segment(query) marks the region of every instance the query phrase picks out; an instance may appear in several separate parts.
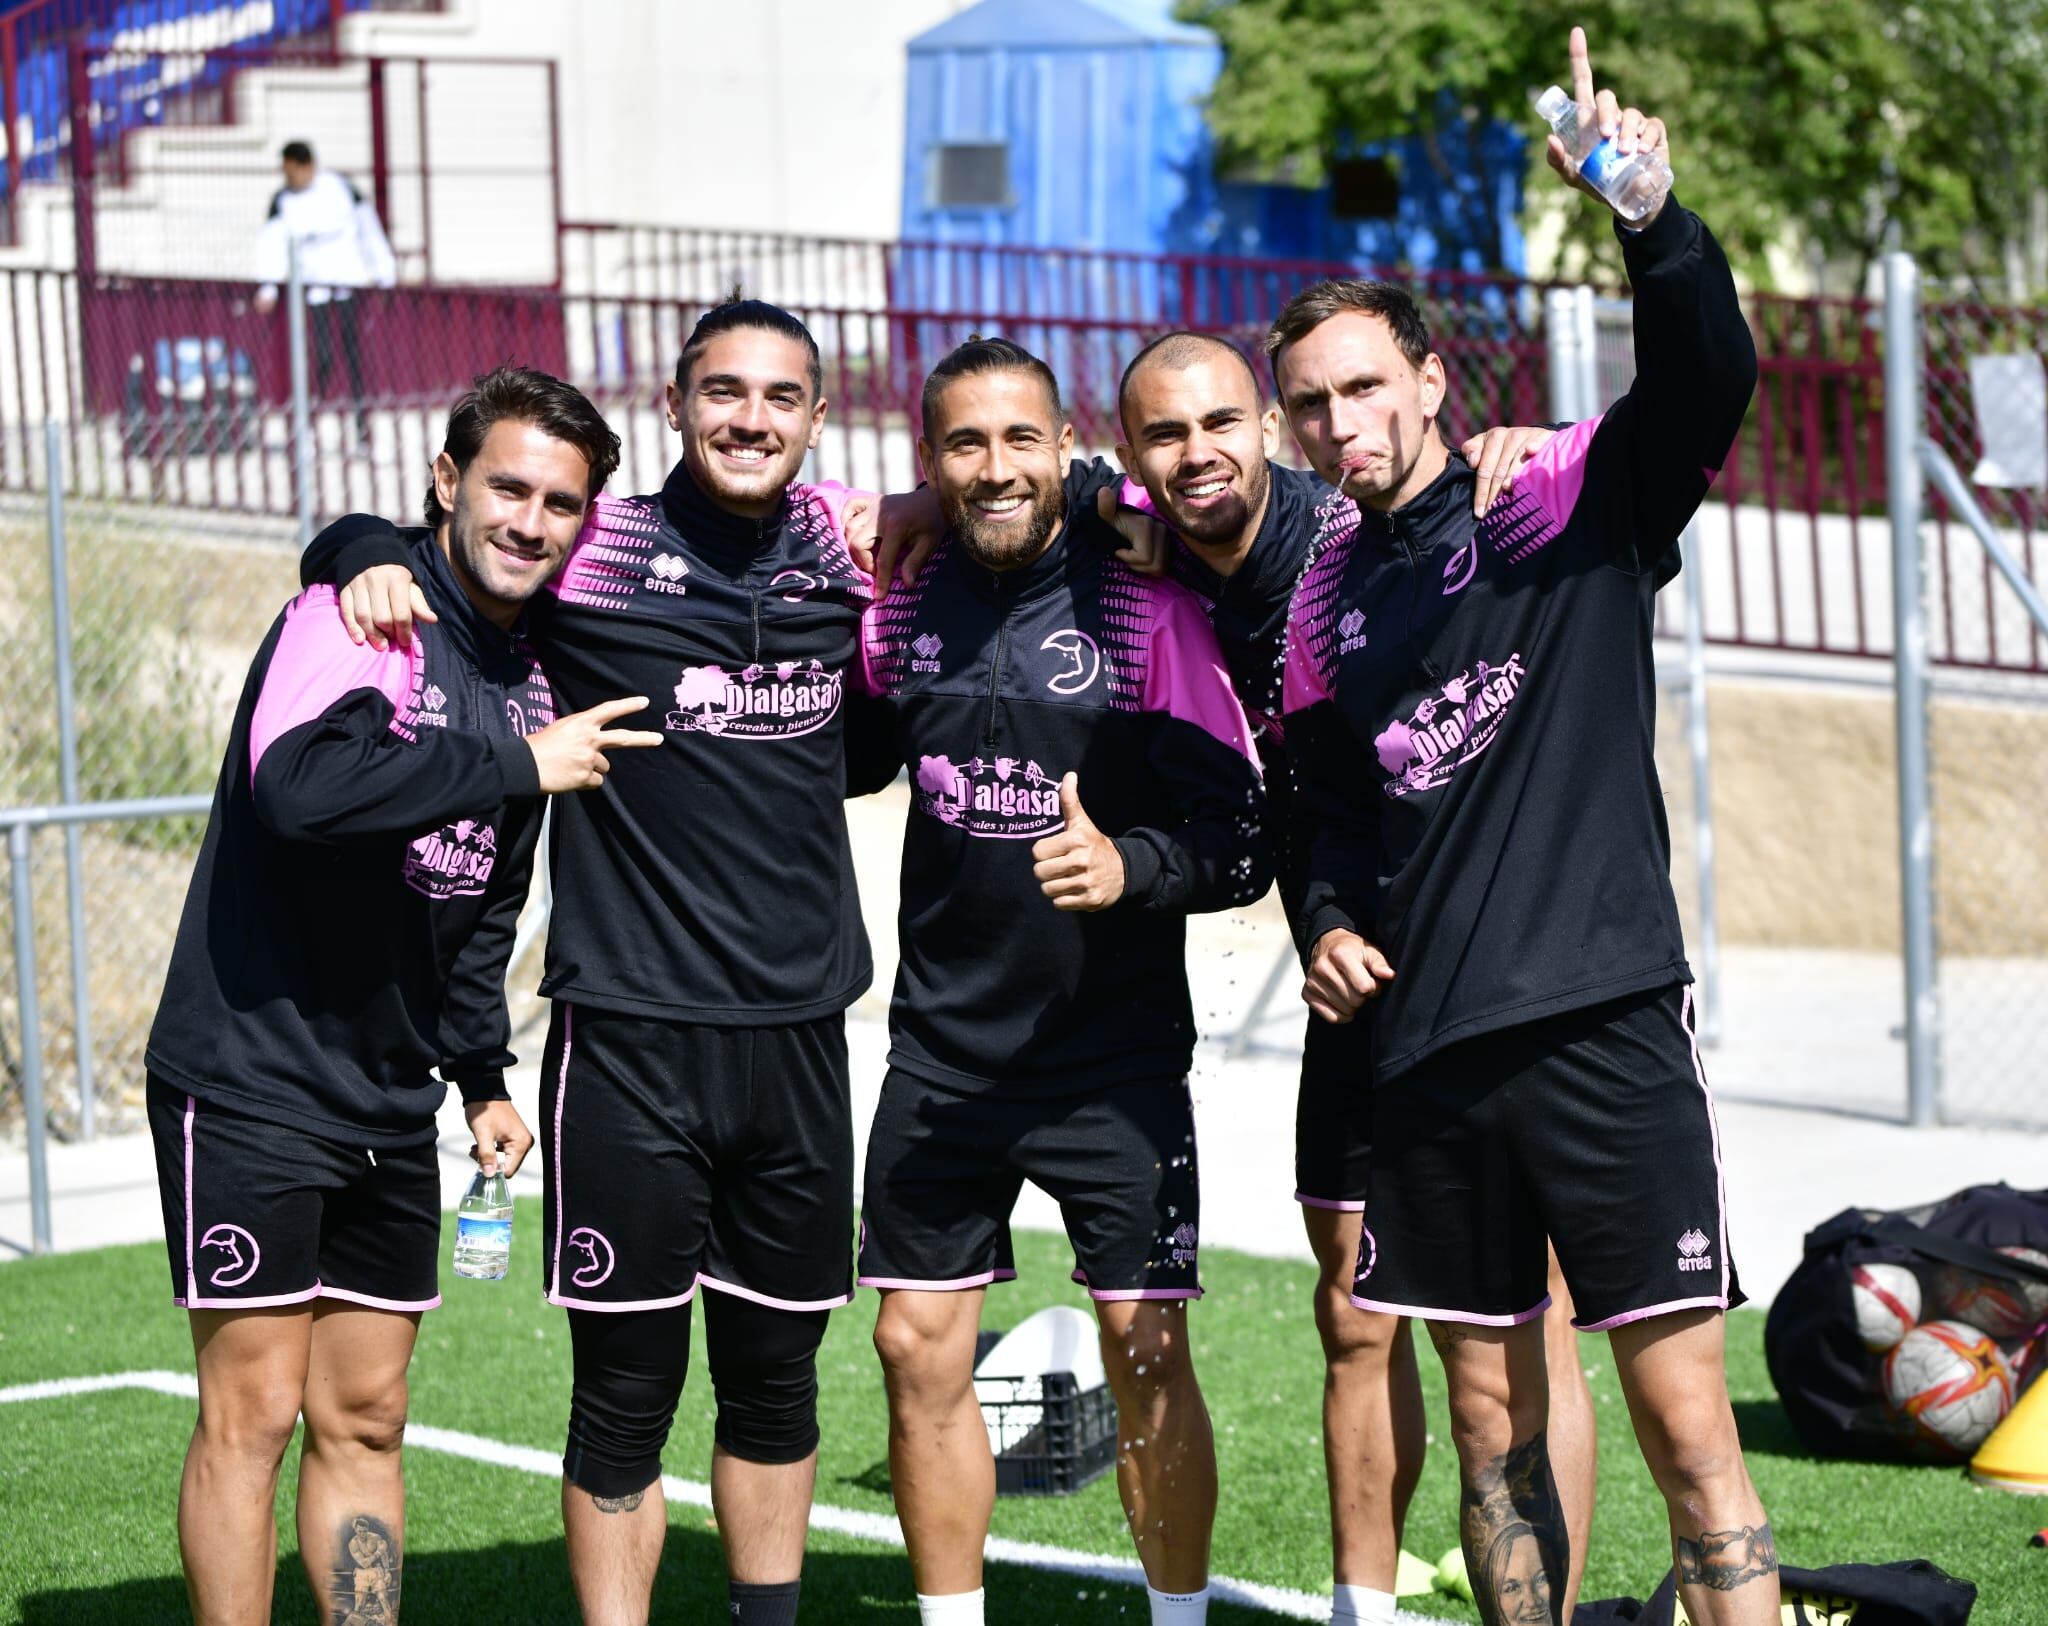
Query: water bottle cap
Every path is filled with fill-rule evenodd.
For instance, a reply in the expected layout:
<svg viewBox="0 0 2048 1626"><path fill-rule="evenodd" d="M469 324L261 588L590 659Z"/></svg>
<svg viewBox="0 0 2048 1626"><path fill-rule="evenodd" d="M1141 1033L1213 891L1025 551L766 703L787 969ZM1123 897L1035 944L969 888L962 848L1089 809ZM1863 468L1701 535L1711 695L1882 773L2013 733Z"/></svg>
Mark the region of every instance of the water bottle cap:
<svg viewBox="0 0 2048 1626"><path fill-rule="evenodd" d="M1536 112L1554 125L1562 114L1576 106L1573 100L1561 87L1553 85L1543 92L1536 101Z"/></svg>

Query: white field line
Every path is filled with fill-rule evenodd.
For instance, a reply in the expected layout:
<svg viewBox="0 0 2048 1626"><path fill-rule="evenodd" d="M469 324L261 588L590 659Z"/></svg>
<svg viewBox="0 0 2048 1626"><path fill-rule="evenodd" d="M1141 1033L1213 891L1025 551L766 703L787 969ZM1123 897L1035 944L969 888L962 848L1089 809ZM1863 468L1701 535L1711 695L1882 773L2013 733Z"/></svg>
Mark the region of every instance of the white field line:
<svg viewBox="0 0 2048 1626"><path fill-rule="evenodd" d="M558 1480L561 1469L558 1453L409 1421L405 1431L406 1446ZM990 1536L984 1550L989 1561L1137 1587L1145 1581L1137 1563L1047 1545ZM196 1377L164 1370L137 1371L53 1380L0 1389L0 1405L125 1389L139 1389L196 1401ZM1299 1620L1327 1621L1329 1600L1306 1592L1214 1576L1210 1584L1214 1598ZM828 1506L813 1506L810 1527L902 1550L904 1544L900 1526L894 1516ZM662 1488L669 1502L710 1508L712 1498L707 1484L664 1474ZM1427 1618L1402 1610L1397 1618L1402 1626L1434 1626Z"/></svg>

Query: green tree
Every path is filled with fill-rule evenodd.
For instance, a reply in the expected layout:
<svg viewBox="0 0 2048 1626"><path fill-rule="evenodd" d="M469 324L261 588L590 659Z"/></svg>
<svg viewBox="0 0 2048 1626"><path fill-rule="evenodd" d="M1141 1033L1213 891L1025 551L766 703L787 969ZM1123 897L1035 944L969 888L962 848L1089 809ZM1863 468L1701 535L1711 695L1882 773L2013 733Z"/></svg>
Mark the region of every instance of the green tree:
<svg viewBox="0 0 2048 1626"><path fill-rule="evenodd" d="M1306 181L1342 148L1500 118L1530 132L1530 204L1553 194L1532 99L1547 84L1565 82L1568 29L1586 27L1596 81L1669 124L1678 190L1750 270L1760 269L1767 250L1791 240L1856 266L1882 250L1888 219L1939 275L2003 276L2048 168L2048 0L1669 0L1655 7L1603 0L1182 0L1181 15L1216 31L1228 54L1208 110L1225 161L1289 166ZM1596 209L1567 210L1566 270L1615 269L1619 257Z"/></svg>

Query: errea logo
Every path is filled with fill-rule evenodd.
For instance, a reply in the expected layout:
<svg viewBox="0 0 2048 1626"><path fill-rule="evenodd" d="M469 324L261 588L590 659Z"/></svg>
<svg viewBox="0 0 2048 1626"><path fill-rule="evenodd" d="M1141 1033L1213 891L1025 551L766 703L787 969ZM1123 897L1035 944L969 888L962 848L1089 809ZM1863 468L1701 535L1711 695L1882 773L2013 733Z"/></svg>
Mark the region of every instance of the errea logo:
<svg viewBox="0 0 2048 1626"><path fill-rule="evenodd" d="M1709 1239L1695 1227L1684 1233L1676 1243L1679 1256L1676 1267L1682 1272L1700 1272L1712 1269Z"/></svg>
<svg viewBox="0 0 2048 1626"><path fill-rule="evenodd" d="M936 675L940 669L938 658L943 646L943 641L937 634L926 632L913 640L911 646L914 657L910 664L911 671Z"/></svg>
<svg viewBox="0 0 2048 1626"><path fill-rule="evenodd" d="M1365 618L1360 610L1354 608L1339 619L1338 626L1340 636L1339 655L1346 655L1366 646L1367 640L1364 632Z"/></svg>
<svg viewBox="0 0 2048 1626"><path fill-rule="evenodd" d="M654 556L649 562L650 573L644 583L645 589L681 596L687 591L681 579L689 573L689 567L683 559L666 551Z"/></svg>
<svg viewBox="0 0 2048 1626"><path fill-rule="evenodd" d="M420 695L420 709L414 721L419 725L446 727L448 722L444 709L448 697L438 685L428 684Z"/></svg>

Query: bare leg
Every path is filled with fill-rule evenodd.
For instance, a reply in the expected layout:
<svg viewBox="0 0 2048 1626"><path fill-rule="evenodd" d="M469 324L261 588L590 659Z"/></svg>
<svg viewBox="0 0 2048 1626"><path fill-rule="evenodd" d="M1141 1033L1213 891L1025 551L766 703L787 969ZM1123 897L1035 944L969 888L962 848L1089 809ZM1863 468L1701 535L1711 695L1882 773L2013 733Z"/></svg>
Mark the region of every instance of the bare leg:
<svg viewBox="0 0 2048 1626"><path fill-rule="evenodd" d="M1575 1309L1553 1248L1549 1257L1549 1291L1552 1302L1543 1319L1550 1401L1547 1434L1552 1465L1569 1539L1569 1571L1562 1616L1569 1622L1576 1605L1585 1566L1596 1495L1597 1431L1592 1401L1581 1360L1578 1334L1571 1325Z"/></svg>
<svg viewBox="0 0 2048 1626"><path fill-rule="evenodd" d="M275 1492L279 1466L295 1429L306 1378L312 1314L306 1305L268 1309L189 1312L199 1382L199 1414L185 1461L178 1508L179 1541L194 1620L200 1626L256 1626L269 1621L276 1564Z"/></svg>
<svg viewBox="0 0 2048 1626"><path fill-rule="evenodd" d="M933 1596L967 1593L981 1588L983 1550L994 1501L994 1460L972 1382L974 1349L984 1291L977 1288L959 1291L884 1290L874 1338L883 1367L890 1408L889 1458L894 1497L918 1593Z"/></svg>
<svg viewBox="0 0 2048 1626"><path fill-rule="evenodd" d="M1746 1469L1725 1382L1723 1312L1695 1309L1617 1327L1609 1334L1618 1372L1644 1458L1667 1504L1681 1596L1688 1615L1701 1626L1774 1626L1780 1615L1780 1591L1774 1541L1766 1515Z"/></svg>
<svg viewBox="0 0 2048 1626"><path fill-rule="evenodd" d="M801 1576L817 1463L816 1452L793 1464L757 1463L734 1455L721 1446L714 1447L711 1475L712 1500L729 1577L743 1583L774 1584L798 1580Z"/></svg>
<svg viewBox="0 0 2048 1626"><path fill-rule="evenodd" d="M306 1425L300 1471L297 1520L302 1562L322 1618L346 1621L352 1611L373 1620L397 1620L401 1601L404 1504L401 1447L407 1404L406 1376L420 1315L373 1309L331 1299L315 1302L303 1406Z"/></svg>
<svg viewBox="0 0 2048 1626"><path fill-rule="evenodd" d="M1568 1538L1548 1455L1545 1431L1549 1403L1542 1327L1533 1321L1512 1328L1491 1328L1441 1321L1428 1324L1447 1375L1453 1436L1459 1456L1461 1487L1461 1538L1481 1620L1487 1626L1542 1626L1559 1621L1568 1572Z"/></svg>
<svg viewBox="0 0 2048 1626"><path fill-rule="evenodd" d="M1332 1528L1334 1580L1386 1592L1393 1591L1406 1514L1420 1475L1426 1449L1426 1427L1413 1341L1406 1319L1358 1309L1349 1301L1360 1247L1361 1214L1303 1206L1304 1223L1319 1266L1314 1312L1327 1366L1323 1400L1323 1434Z"/></svg>
<svg viewBox="0 0 2048 1626"><path fill-rule="evenodd" d="M596 1497L565 1480L562 1489L563 1516L572 1582L586 1626L644 1626L649 1618L652 1590L666 1535L665 1502L659 1477L643 1491L616 1497Z"/></svg>
<svg viewBox="0 0 2048 1626"><path fill-rule="evenodd" d="M1097 1301L1096 1305L1106 1376L1117 1401L1119 1434L1118 1479L1129 1523L1147 1579L1159 1592L1193 1594L1205 1586L1218 1491L1213 1434L1187 1342L1186 1300Z"/></svg>

